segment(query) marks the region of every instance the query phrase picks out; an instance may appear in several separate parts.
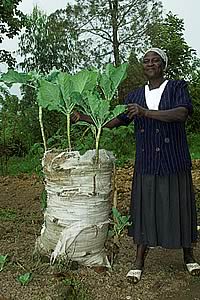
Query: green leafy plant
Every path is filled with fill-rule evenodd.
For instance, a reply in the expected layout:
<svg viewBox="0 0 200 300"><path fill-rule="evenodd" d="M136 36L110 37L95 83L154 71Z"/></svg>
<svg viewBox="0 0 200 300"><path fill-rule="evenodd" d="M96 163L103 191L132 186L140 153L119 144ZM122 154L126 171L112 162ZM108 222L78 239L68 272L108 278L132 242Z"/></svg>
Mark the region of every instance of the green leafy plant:
<svg viewBox="0 0 200 300"><path fill-rule="evenodd" d="M4 267L6 262L7 262L8 255L0 255L0 273L2 271Z"/></svg>
<svg viewBox="0 0 200 300"><path fill-rule="evenodd" d="M112 109L111 105L111 101L116 93L119 85L126 76L127 64L123 64L118 67L115 67L111 64L107 64L103 72L97 69L87 70L80 71L73 75L54 70L47 75L41 75L36 72L32 72L25 74L10 70L5 74L2 75L0 80L8 84L17 83L26 84L33 87L37 90L37 99L39 106L39 118L45 151L47 148L42 119L42 108L46 108L49 110L55 110L64 114L67 118L67 135L69 151L71 151L70 124L70 115L75 107L77 106L92 119L94 126L92 127L95 134L96 146L96 163L99 159L99 146L102 129L108 122L125 111L125 105L119 105Z"/></svg>
<svg viewBox="0 0 200 300"><path fill-rule="evenodd" d="M50 110L56 110L66 115L67 119L67 131L68 147L70 152L72 148L71 146L70 129L70 116L76 104L80 102L81 97L84 92L89 91L93 91L96 86L97 79L98 75L97 71L82 70L74 75L72 75L65 73L59 73L55 82L53 83L49 82L46 80L39 80L38 98L38 102L40 106L46 108Z"/></svg>
<svg viewBox="0 0 200 300"><path fill-rule="evenodd" d="M1 209L0 207L0 220L3 221L1 220L6 221L10 221L15 220L17 216L16 212L10 209Z"/></svg>
<svg viewBox="0 0 200 300"><path fill-rule="evenodd" d="M21 73L11 69L12 70L8 70L8 72L1 75L0 82L4 82L7 86L11 87L12 85L13 84L18 83L26 85L38 91L39 83L40 80L43 79L54 82L56 79L60 71L53 69L49 74L45 75L43 75L34 71L32 71L28 73ZM39 119L42 137L45 151L47 150L47 145L45 136L43 123L42 116L42 106L39 105Z"/></svg>
<svg viewBox="0 0 200 300"><path fill-rule="evenodd" d="M120 66L116 67L113 66L113 64L107 64L105 68L105 69L104 73L103 71L100 77L99 85L103 93L106 100L111 101L113 98L116 92L118 87L122 81L126 78L127 74L126 75L127 69L127 64L121 64Z"/></svg>
<svg viewBox="0 0 200 300"><path fill-rule="evenodd" d="M40 197L41 201L41 205L43 211L44 210L47 208L47 193L45 189L43 189L43 190Z"/></svg>
<svg viewBox="0 0 200 300"><path fill-rule="evenodd" d="M99 148L100 138L102 131L103 127L110 121L117 116L125 111L125 105L117 105L113 110L111 107L111 101L117 91L119 85L126 76L127 65L123 63L120 67L115 67L111 64L107 64L104 72L99 74L97 84L97 88L93 91L87 91L83 96L80 103L80 107L82 108L83 112L90 116L94 124L94 129L96 144L96 163L99 159Z"/></svg>
<svg viewBox="0 0 200 300"><path fill-rule="evenodd" d="M73 278L65 278L63 281L63 282L66 286L70 286L77 287L81 285L80 281L77 280Z"/></svg>
<svg viewBox="0 0 200 300"><path fill-rule="evenodd" d="M113 221L111 223L113 227L109 232L109 235L112 236L116 236L118 238L123 232L126 227L131 225L131 222L129 222L130 216L125 216L121 215L121 213L116 209L118 208L113 207L112 209L113 217Z"/></svg>
<svg viewBox="0 0 200 300"><path fill-rule="evenodd" d="M17 278L17 279L20 283L20 284L24 286L28 284L32 279L32 273L24 273L26 274L19 275Z"/></svg>
<svg viewBox="0 0 200 300"><path fill-rule="evenodd" d="M70 300L89 300L89 296L85 288L81 282L73 278L67 279L69 278L67 278L63 280L64 285L68 286L70 289L71 287L70 292L67 296L67 299Z"/></svg>
<svg viewBox="0 0 200 300"><path fill-rule="evenodd" d="M24 84L28 82L32 78L31 75L23 73L18 72L14 70L10 69L7 73L2 74L1 79L1 81L5 82L8 86L9 84L12 85L14 83L19 83Z"/></svg>

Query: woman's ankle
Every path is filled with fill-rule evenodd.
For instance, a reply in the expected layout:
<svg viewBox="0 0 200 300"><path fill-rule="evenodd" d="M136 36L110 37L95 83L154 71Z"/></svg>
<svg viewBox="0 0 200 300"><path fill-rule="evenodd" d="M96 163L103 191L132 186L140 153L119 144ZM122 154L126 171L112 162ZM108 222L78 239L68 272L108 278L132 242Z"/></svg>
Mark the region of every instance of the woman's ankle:
<svg viewBox="0 0 200 300"><path fill-rule="evenodd" d="M183 248L183 254L184 262L185 264L194 263L195 261L193 254L193 249L191 248Z"/></svg>
<svg viewBox="0 0 200 300"><path fill-rule="evenodd" d="M136 259L135 263L134 264L135 268L136 268L140 270L142 270L144 267L144 260L142 260Z"/></svg>

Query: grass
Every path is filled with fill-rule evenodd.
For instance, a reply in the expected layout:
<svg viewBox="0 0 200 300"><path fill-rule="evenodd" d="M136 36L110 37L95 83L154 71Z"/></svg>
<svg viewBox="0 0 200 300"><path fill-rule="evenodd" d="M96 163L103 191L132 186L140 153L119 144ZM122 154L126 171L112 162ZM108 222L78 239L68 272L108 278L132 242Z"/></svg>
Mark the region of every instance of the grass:
<svg viewBox="0 0 200 300"><path fill-rule="evenodd" d="M10 157L8 161L7 166L5 166L2 169L0 165L0 176L7 175L15 176L23 173L27 173L31 175L31 174L35 173L39 175L41 175L41 161L38 157L28 156L28 155L25 157Z"/></svg>
<svg viewBox="0 0 200 300"><path fill-rule="evenodd" d="M8 209L1 209L0 207L0 221L14 221L17 217L17 215L15 211Z"/></svg>

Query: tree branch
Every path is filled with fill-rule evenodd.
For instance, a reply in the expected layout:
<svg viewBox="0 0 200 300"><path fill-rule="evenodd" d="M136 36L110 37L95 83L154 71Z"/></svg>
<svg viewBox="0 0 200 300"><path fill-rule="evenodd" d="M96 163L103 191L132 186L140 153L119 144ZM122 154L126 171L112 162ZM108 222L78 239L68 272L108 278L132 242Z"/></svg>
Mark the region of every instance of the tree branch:
<svg viewBox="0 0 200 300"><path fill-rule="evenodd" d="M81 32L81 28L85 27L87 24L92 23L91 22L95 17L96 16L92 16L91 19L87 20L88 21L84 23L76 30L80 30ZM91 24L91 25L92 25L93 24Z"/></svg>
<svg viewBox="0 0 200 300"><path fill-rule="evenodd" d="M118 27L120 27L124 20L127 15L134 6L132 3L127 10L128 11L125 11L121 18L121 19L118 24ZM132 22L132 21L129 22L125 24L126 25Z"/></svg>
<svg viewBox="0 0 200 300"><path fill-rule="evenodd" d="M106 32L103 31L103 30L96 28L92 29L86 29L82 31L82 33L87 32L88 32L94 35L101 37L101 38L110 42L112 42L112 38L111 35L110 35ZM108 37L105 36L99 33L98 34L98 30L100 32L106 33L108 36Z"/></svg>

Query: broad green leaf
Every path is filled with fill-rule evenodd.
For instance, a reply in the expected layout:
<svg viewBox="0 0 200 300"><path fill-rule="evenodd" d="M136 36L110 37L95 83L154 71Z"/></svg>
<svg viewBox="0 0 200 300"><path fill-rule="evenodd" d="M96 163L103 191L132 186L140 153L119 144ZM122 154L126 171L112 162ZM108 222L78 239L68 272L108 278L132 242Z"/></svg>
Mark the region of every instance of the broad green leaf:
<svg viewBox="0 0 200 300"><path fill-rule="evenodd" d="M121 215L118 210L114 207L112 207L112 212L115 218L118 219Z"/></svg>
<svg viewBox="0 0 200 300"><path fill-rule="evenodd" d="M24 274L20 275L17 277L18 281L22 284L20 285L26 285L31 281L32 277L32 273L26 273Z"/></svg>
<svg viewBox="0 0 200 300"><path fill-rule="evenodd" d="M72 94L73 102L74 103L78 106L78 111L85 113L86 113L86 111L85 107L89 106L88 105L86 97L83 97L80 93L76 92L75 92Z"/></svg>
<svg viewBox="0 0 200 300"><path fill-rule="evenodd" d="M0 81L4 82L5 83L11 84L15 83L19 83L23 84L28 82L27 81L31 80L31 75L23 73L18 73L18 72L13 70L9 70L8 72L1 75Z"/></svg>
<svg viewBox="0 0 200 300"><path fill-rule="evenodd" d="M100 100L99 103L98 108L99 114L98 118L102 127L103 124L107 119L110 113L109 111L110 107L110 101L104 100Z"/></svg>
<svg viewBox="0 0 200 300"><path fill-rule="evenodd" d="M93 91L97 84L97 79L99 75L98 71L96 70L97 71L82 70L74 75L73 78L74 86L74 90L80 93L80 94L84 92L85 91Z"/></svg>
<svg viewBox="0 0 200 300"><path fill-rule="evenodd" d="M129 222L130 216L123 216L122 215L121 220L123 224L127 224L128 220Z"/></svg>
<svg viewBox="0 0 200 300"><path fill-rule="evenodd" d="M112 110L111 115L112 120L114 118L115 118L121 114L125 112L126 108L126 105L118 105Z"/></svg>
<svg viewBox="0 0 200 300"><path fill-rule="evenodd" d="M68 111L72 103L71 96L72 98L72 93L75 92L74 87L72 76L73 75L71 75L67 73L60 73L58 76L58 82L62 95L64 101L67 109Z"/></svg>
<svg viewBox="0 0 200 300"><path fill-rule="evenodd" d="M127 68L128 64L121 64L121 65L117 67L113 67L112 65L108 64L107 68L108 74L107 74L110 78L112 82L112 87L113 91L117 89L120 83L126 78L127 74Z"/></svg>
<svg viewBox="0 0 200 300"><path fill-rule="evenodd" d="M126 105L117 105L109 114L109 115L106 120L106 122L102 125L106 125L104 124L110 121L114 118L115 118L121 114L125 112L126 108Z"/></svg>
<svg viewBox="0 0 200 300"><path fill-rule="evenodd" d="M47 74L46 80L50 82L55 83L57 79L59 74L60 74L60 71L55 68L53 68L48 75Z"/></svg>
<svg viewBox="0 0 200 300"><path fill-rule="evenodd" d="M113 109L112 113L113 117L114 118L121 114L122 113L124 113L127 107L126 105L118 105Z"/></svg>
<svg viewBox="0 0 200 300"><path fill-rule="evenodd" d="M112 210L113 216L114 218L113 229L116 235L119 236L123 231L126 226L130 226L132 224L129 222L130 216L122 216L120 212L116 209L118 208L113 207Z"/></svg>
<svg viewBox="0 0 200 300"><path fill-rule="evenodd" d="M99 100L96 94L88 93L87 97L89 110L90 114L90 116L94 121L96 126L99 127L98 117L99 113ZM86 105L86 102L85 103Z"/></svg>
<svg viewBox="0 0 200 300"><path fill-rule="evenodd" d="M105 98L105 99L110 100L111 100L111 91L112 93L111 86L111 81L109 77L108 78L107 74L102 74L101 77L100 82L100 86L104 94Z"/></svg>
<svg viewBox="0 0 200 300"><path fill-rule="evenodd" d="M116 92L119 85L125 78L126 76L127 64L123 64L118 67L115 67L111 64L107 64L106 67L105 71L106 72L102 73L100 81L100 86L103 92L106 99L111 100Z"/></svg>
<svg viewBox="0 0 200 300"><path fill-rule="evenodd" d="M44 108L48 108L49 110L53 110L62 111L60 107L62 100L60 90L57 84L54 84L49 82L45 80L40 80L39 83L38 93L37 98L38 104Z"/></svg>

